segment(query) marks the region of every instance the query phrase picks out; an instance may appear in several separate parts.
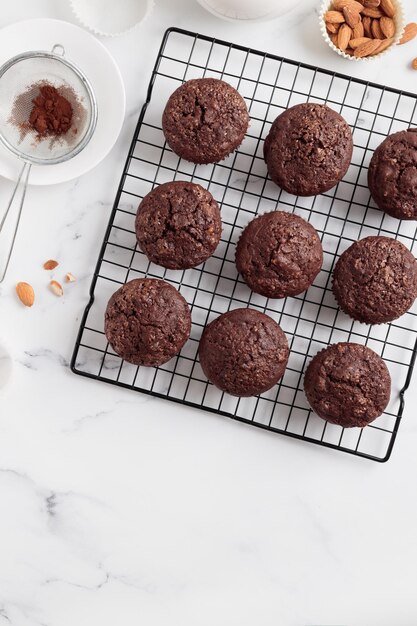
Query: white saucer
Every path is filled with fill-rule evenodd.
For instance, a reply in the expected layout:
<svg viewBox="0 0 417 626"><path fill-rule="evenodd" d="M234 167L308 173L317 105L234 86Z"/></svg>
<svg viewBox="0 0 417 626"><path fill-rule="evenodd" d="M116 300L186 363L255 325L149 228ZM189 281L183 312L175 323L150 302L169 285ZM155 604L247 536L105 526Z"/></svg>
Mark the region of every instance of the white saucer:
<svg viewBox="0 0 417 626"><path fill-rule="evenodd" d="M80 67L89 79L96 96L98 108L98 120L96 130L90 142L83 151L68 162L56 165L32 166L29 184L46 185L61 183L78 177L92 169L105 158L117 140L124 120L125 110L125 93L123 81L119 70L113 58L105 47L93 36L78 26L59 20L42 18L29 20L13 24L0 31L0 65L17 54L31 50L51 50L56 43L64 45L67 57ZM23 164L0 144L0 175L15 181Z"/></svg>

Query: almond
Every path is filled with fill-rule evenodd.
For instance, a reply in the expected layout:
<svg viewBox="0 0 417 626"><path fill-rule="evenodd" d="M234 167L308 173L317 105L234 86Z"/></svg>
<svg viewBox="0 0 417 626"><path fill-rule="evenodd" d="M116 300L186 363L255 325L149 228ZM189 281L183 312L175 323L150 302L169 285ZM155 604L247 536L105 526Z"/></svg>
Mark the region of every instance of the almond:
<svg viewBox="0 0 417 626"><path fill-rule="evenodd" d="M360 3L355 0L334 0L333 5L332 5L335 10L339 11L343 11L344 8L348 6L353 10L356 10L357 12L361 12L364 8L362 3Z"/></svg>
<svg viewBox="0 0 417 626"><path fill-rule="evenodd" d="M385 36L381 28L379 19L373 19L372 22L371 27L371 31L374 39L381 39L379 40L385 39Z"/></svg>
<svg viewBox="0 0 417 626"><path fill-rule="evenodd" d="M16 292L18 297L24 306L28 307L32 307L34 303L35 299L35 294L33 289L31 285L25 282L19 282L16 286Z"/></svg>
<svg viewBox="0 0 417 626"><path fill-rule="evenodd" d="M396 28L395 23L393 19L389 17L385 16L381 17L379 21L381 30L385 37L390 38L394 36L395 34Z"/></svg>
<svg viewBox="0 0 417 626"><path fill-rule="evenodd" d="M68 272L65 276L65 280L67 283L70 282L75 282L76 278L74 276L71 272Z"/></svg>
<svg viewBox="0 0 417 626"><path fill-rule="evenodd" d="M383 14L381 10L377 7L365 7L362 13L365 17L366 16L373 18L379 18L383 16Z"/></svg>
<svg viewBox="0 0 417 626"><path fill-rule="evenodd" d="M416 58L414 59L413 60L411 64L412 68L412 69L417 70L417 58Z"/></svg>
<svg viewBox="0 0 417 626"><path fill-rule="evenodd" d="M347 48L352 35L352 30L347 24L343 24L340 28L338 34L338 45L339 49L343 51Z"/></svg>
<svg viewBox="0 0 417 626"><path fill-rule="evenodd" d="M56 268L59 264L57 261L50 259L43 264L43 268L46 270L52 270Z"/></svg>
<svg viewBox="0 0 417 626"><path fill-rule="evenodd" d="M352 39L349 41L349 45L353 50L364 44L372 40L369 38L364 37L360 38Z"/></svg>
<svg viewBox="0 0 417 626"><path fill-rule="evenodd" d="M370 56L374 54L379 47L381 43L381 41L377 39L374 39L367 42L356 48L354 52L354 56L358 58L362 58Z"/></svg>
<svg viewBox="0 0 417 626"><path fill-rule="evenodd" d="M60 297L63 296L63 289L60 283L54 280L53 279L50 283L50 287L52 291L55 295Z"/></svg>
<svg viewBox="0 0 417 626"><path fill-rule="evenodd" d="M343 10L343 14L346 22L352 29L362 20L358 11L354 10L348 5Z"/></svg>
<svg viewBox="0 0 417 626"><path fill-rule="evenodd" d="M387 16L390 18L394 18L396 14L396 10L394 4L393 6L392 0L381 0L380 6L382 10L385 14Z"/></svg>
<svg viewBox="0 0 417 626"><path fill-rule="evenodd" d="M393 38L387 38L382 41L381 44L374 54L378 54L382 52L392 45L393 41Z"/></svg>
<svg viewBox="0 0 417 626"><path fill-rule="evenodd" d="M372 38L372 33L371 28L372 20L370 17L366 16L362 18L362 23L364 31L364 36L371 38Z"/></svg>
<svg viewBox="0 0 417 626"><path fill-rule="evenodd" d="M327 11L324 15L324 20L328 23L341 23L345 22L345 18L341 12L337 11L329 10L331 11Z"/></svg>
<svg viewBox="0 0 417 626"><path fill-rule="evenodd" d="M364 27L362 21L359 21L353 29L353 36L352 34L353 39L356 39L364 37L365 33L364 32Z"/></svg>
<svg viewBox="0 0 417 626"><path fill-rule="evenodd" d="M340 25L341 24L337 24L326 22L326 28L329 34L335 34L338 32Z"/></svg>
<svg viewBox="0 0 417 626"><path fill-rule="evenodd" d="M337 47L338 45L338 34L336 33L334 34L329 34L329 36L333 44Z"/></svg>
<svg viewBox="0 0 417 626"><path fill-rule="evenodd" d="M399 42L400 45L407 43L416 37L417 33L417 24L415 23L410 23L405 26L404 33L400 41Z"/></svg>
<svg viewBox="0 0 417 626"><path fill-rule="evenodd" d="M380 6L381 0L365 0L363 1L364 7L370 7L375 8Z"/></svg>

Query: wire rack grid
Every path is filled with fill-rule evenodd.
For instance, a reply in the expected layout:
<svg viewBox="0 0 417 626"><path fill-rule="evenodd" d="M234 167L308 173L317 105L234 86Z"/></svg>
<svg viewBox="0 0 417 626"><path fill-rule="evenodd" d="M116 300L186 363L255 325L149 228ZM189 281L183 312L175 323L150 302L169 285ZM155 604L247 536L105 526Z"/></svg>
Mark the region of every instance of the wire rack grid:
<svg viewBox="0 0 417 626"><path fill-rule="evenodd" d="M146 102L139 118L94 274L89 301L83 316L71 363L72 370L78 374L227 416L272 431L378 461L387 461L391 453L404 408L404 394L410 383L416 355L417 307L392 324L370 326L354 322L339 310L331 291L331 274L337 258L352 242L369 235L384 235L398 238L413 252L416 244L416 228L413 223L398 221L382 213L372 203L367 185L367 168L373 151L389 133L405 129L417 122L417 96L197 34L173 28L165 34L151 79ZM286 108L305 101L324 103L341 113L351 126L354 139L353 160L346 177L332 191L313 198L294 197L281 190L268 179L263 158L263 142L274 119ZM260 397L240 399L224 394L207 381L198 362L198 345L202 330L214 318L230 309L249 306L267 313L281 325L290 342L291 353L287 369L279 384ZM135 214L140 200L157 185L174 179L194 181L209 189L221 206L223 225L222 240L214 255L204 265L185 271L167 270L149 262L137 245L134 229ZM159 368L136 367L120 359L107 343L103 330L104 311L109 297L120 286L131 279L145 276L163 278L179 289L191 306L193 321L191 336L179 355ZM323 269L310 289L300 296L281 300L271 300L251 292L238 275L234 261L235 245L243 228L255 216L278 208L294 212L311 222L320 234L324 251ZM350 341L368 345L385 359L393 380L392 399L385 413L366 429L346 429L324 422L311 411L303 392L303 373L310 358L325 346L340 341ZM236 87L246 100L251 116L250 129L241 147L225 161L214 165L198 166L179 159L166 145L161 128L162 110L170 94L184 81L203 76L220 77Z"/></svg>

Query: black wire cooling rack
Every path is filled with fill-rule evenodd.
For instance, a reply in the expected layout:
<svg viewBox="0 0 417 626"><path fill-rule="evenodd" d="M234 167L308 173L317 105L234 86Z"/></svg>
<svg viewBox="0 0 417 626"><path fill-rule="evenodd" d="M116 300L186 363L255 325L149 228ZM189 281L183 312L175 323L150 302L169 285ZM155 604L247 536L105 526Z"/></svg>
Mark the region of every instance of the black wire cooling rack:
<svg viewBox="0 0 417 626"><path fill-rule="evenodd" d="M92 282L89 301L83 316L71 363L72 371L78 374L223 415L272 431L378 461L389 460L404 407L404 394L410 383L416 356L417 317L415 308L393 324L370 326L354 322L338 309L331 291L331 273L337 258L352 242L369 235L385 235L397 238L414 252L416 229L414 223L397 221L377 210L371 201L367 185L367 167L373 151L386 135L417 123L417 96L182 30L172 28L165 34L130 149ZM274 119L287 107L306 101L325 103L342 114L352 128L355 147L351 166L345 178L335 189L314 198L294 197L281 190L268 179L262 155L263 142ZM198 342L205 324L229 309L247 306L266 312L280 324L290 341L291 353L286 374L274 388L259 397L240 399L224 394L207 382L198 360ZM174 179L192 180L208 188L221 205L224 230L221 243L213 257L200 267L184 271L170 271L150 263L137 246L134 228L136 209L141 199L157 185ZM193 325L190 339L178 356L160 368L139 368L125 362L112 352L103 332L104 311L110 295L126 281L143 276L164 278L179 289L192 308ZM312 287L301 296L280 300L269 300L250 291L237 274L234 262L235 244L243 228L256 215L279 207L294 212L310 221L320 234L324 250L324 267ZM344 429L324 422L310 410L302 389L303 373L310 358L323 347L339 341L352 341L368 345L385 359L393 380L392 398L386 413L364 429ZM183 81L203 76L222 78L237 88L246 100L251 114L251 129L240 149L226 160L215 165L197 166L179 159L166 145L161 128L162 112L168 97Z"/></svg>

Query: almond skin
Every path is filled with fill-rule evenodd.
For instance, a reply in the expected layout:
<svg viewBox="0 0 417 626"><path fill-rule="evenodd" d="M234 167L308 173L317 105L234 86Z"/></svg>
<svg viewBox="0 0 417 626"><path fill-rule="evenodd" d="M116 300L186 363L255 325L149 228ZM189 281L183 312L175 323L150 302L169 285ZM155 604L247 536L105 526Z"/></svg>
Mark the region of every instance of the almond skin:
<svg viewBox="0 0 417 626"><path fill-rule="evenodd" d="M379 40L385 39L385 36L381 28L379 19L373 19L372 22L371 27L371 31L374 39L381 39Z"/></svg>
<svg viewBox="0 0 417 626"><path fill-rule="evenodd" d="M353 50L354 50L360 46L370 41L373 41L369 38L363 37L362 38L352 39L350 40L349 45Z"/></svg>
<svg viewBox="0 0 417 626"><path fill-rule="evenodd" d="M339 49L343 51L347 48L352 35L352 30L347 24L343 24L340 28L338 34L338 45Z"/></svg>
<svg viewBox="0 0 417 626"><path fill-rule="evenodd" d="M381 30L385 37L390 38L394 36L396 30L395 23L393 19L389 17L384 16L380 18L379 22Z"/></svg>
<svg viewBox="0 0 417 626"><path fill-rule="evenodd" d="M361 38L365 36L363 24L361 20L353 29L353 33L352 38L355 39Z"/></svg>
<svg viewBox="0 0 417 626"><path fill-rule="evenodd" d="M357 10L355 11L360 12L362 11L364 7L362 3L360 3L355 0L334 0L333 4L333 8L338 11L343 11L344 7L349 7L353 10Z"/></svg>
<svg viewBox="0 0 417 626"><path fill-rule="evenodd" d="M326 28L329 34L335 34L338 32L340 25L341 24L337 24L326 22Z"/></svg>
<svg viewBox="0 0 417 626"><path fill-rule="evenodd" d="M76 278L74 276L71 272L68 272L65 276L65 280L67 283L71 282L75 282L76 280Z"/></svg>
<svg viewBox="0 0 417 626"><path fill-rule="evenodd" d="M382 10L385 14L387 16L390 18L394 18L396 14L396 10L391 0L381 0L380 6Z"/></svg>
<svg viewBox="0 0 417 626"><path fill-rule="evenodd" d="M325 22L330 23L340 23L338 24L345 22L345 19L342 12L330 10L331 11L327 11L324 15L324 18Z"/></svg>
<svg viewBox="0 0 417 626"><path fill-rule="evenodd" d="M33 289L31 285L25 282L19 282L16 286L16 292L18 297L24 306L28 307L32 307L34 303L35 299L35 294Z"/></svg>
<svg viewBox="0 0 417 626"><path fill-rule="evenodd" d="M416 37L417 33L417 24L415 23L410 23L405 26L404 33L400 41L399 42L400 45L407 43Z"/></svg>
<svg viewBox="0 0 417 626"><path fill-rule="evenodd" d="M374 39L367 42L356 48L354 52L354 56L358 58L362 58L370 56L374 54L377 50L381 44L381 40L377 39Z"/></svg>
<svg viewBox="0 0 417 626"><path fill-rule="evenodd" d="M43 268L46 270L52 270L56 268L59 264L57 261L50 259L43 264Z"/></svg>
<svg viewBox="0 0 417 626"><path fill-rule="evenodd" d="M412 68L412 69L417 70L417 58L416 58L414 59L413 60L411 64Z"/></svg>
<svg viewBox="0 0 417 626"><path fill-rule="evenodd" d="M348 5L343 9L343 13L346 23L353 29L361 20L361 18L359 12L351 9Z"/></svg>
<svg viewBox="0 0 417 626"><path fill-rule="evenodd" d="M377 7L365 7L363 11L363 15L366 16L373 18L379 18L383 16L383 14L381 10Z"/></svg>
<svg viewBox="0 0 417 626"><path fill-rule="evenodd" d="M55 295L59 297L63 296L63 289L60 283L54 280L53 279L50 283L50 287L52 291Z"/></svg>
<svg viewBox="0 0 417 626"><path fill-rule="evenodd" d="M387 38L382 41L380 46L378 48L374 53L374 55L382 52L393 44L393 39L391 38Z"/></svg>
<svg viewBox="0 0 417 626"><path fill-rule="evenodd" d="M371 38L372 38L372 33L371 28L372 22L372 18L366 16L362 18L362 23L364 30L364 36Z"/></svg>

